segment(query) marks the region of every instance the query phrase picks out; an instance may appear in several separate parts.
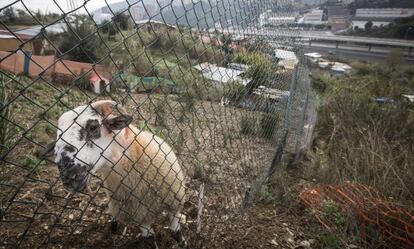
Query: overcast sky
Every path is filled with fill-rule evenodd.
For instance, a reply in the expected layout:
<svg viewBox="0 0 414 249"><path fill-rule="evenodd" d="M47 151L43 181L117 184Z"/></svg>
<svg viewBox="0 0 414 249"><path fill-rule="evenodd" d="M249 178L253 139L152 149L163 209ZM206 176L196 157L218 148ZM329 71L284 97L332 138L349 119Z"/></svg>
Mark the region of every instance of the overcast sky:
<svg viewBox="0 0 414 249"><path fill-rule="evenodd" d="M62 13L57 6L56 3L66 12L70 10L68 2L71 2L67 0L21 0L20 2L13 5L14 7L19 8L24 8L22 2L30 9L35 11L39 10L44 13L47 12L51 12ZM87 11L92 11L106 5L105 0L90 0L85 6L89 10ZM16 1L17 0L0 0L0 9ZM84 2L84 0L72 0L78 5L76 6L81 6ZM109 4L122 1L127 1L125 0L106 0ZM85 9L83 7L80 13L85 13Z"/></svg>

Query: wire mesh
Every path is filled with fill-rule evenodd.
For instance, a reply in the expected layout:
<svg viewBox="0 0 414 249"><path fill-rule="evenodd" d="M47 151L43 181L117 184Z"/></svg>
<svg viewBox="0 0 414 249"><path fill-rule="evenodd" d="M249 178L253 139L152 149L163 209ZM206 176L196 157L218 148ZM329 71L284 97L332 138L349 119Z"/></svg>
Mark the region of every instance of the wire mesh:
<svg viewBox="0 0 414 249"><path fill-rule="evenodd" d="M296 32L287 25L276 23L281 29L269 28L260 22L268 20L276 1L146 1L100 2L101 8L93 9L97 1L86 1L82 4L72 1L48 1L51 12L34 11L30 1L17 0L0 4L0 48L1 98L0 245L6 247L118 247L139 246L146 242L164 248L177 246L185 247L185 237L193 248L201 247L226 227L248 207L260 187L277 168L286 149L296 150L294 143L301 135L292 128L302 129L310 86L307 69L303 65L300 50L287 35ZM293 66L281 66L273 51L287 43L298 57ZM168 239L162 224L169 224L172 239ZM139 233L148 240L137 238Z"/></svg>

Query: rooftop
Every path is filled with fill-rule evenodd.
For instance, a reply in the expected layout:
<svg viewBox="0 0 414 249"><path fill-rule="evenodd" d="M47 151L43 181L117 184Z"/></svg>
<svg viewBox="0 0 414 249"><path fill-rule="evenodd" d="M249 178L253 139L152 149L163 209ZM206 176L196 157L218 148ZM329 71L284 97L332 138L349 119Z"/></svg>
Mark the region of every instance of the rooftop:
<svg viewBox="0 0 414 249"><path fill-rule="evenodd" d="M279 59L286 60L297 60L297 58L294 52L293 51L278 49L276 49L275 52L275 57Z"/></svg>
<svg viewBox="0 0 414 249"><path fill-rule="evenodd" d="M148 23L153 24L159 24L164 25L168 27L176 29L177 27L178 26L171 25L164 22L151 19L143 19L145 20L141 20L135 21L135 24L139 25L150 24Z"/></svg>
<svg viewBox="0 0 414 249"><path fill-rule="evenodd" d="M245 72L243 71L229 68L219 67L216 65L208 63L202 63L192 67L195 69L201 72L203 76L204 77L211 80L215 82L226 83L228 83L234 81L240 81L244 84L246 83L245 82L242 78L238 77Z"/></svg>
<svg viewBox="0 0 414 249"><path fill-rule="evenodd" d="M312 52L314 53L305 53L304 55L308 57L315 58L321 58L322 56L322 55L316 52Z"/></svg>

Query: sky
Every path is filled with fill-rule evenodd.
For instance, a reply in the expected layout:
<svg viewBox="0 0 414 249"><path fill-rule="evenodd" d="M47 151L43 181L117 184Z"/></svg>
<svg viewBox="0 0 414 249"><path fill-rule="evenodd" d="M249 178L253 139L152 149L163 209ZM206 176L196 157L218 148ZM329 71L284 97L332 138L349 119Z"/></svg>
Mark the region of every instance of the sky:
<svg viewBox="0 0 414 249"><path fill-rule="evenodd" d="M30 9L35 11L39 10L43 13L52 12L58 13L62 13L57 6L56 3L66 12L70 10L68 3L70 1L64 0L19 0L16 4L12 5L17 8L24 8L22 2ZM109 4L122 1L123 0L91 0L85 5L88 11L92 11L106 5L106 1ZM16 2L16 0L0 0L0 9L12 3ZM73 0L79 7L84 3L84 0ZM80 13L85 13L85 9L80 10Z"/></svg>

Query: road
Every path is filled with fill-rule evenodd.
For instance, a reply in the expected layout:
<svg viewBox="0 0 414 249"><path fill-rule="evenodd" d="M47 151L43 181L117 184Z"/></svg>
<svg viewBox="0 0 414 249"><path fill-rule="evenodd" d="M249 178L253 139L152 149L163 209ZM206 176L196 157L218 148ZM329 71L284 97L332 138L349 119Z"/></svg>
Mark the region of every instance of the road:
<svg viewBox="0 0 414 249"><path fill-rule="evenodd" d="M409 41L401 39L376 38L370 37L353 36L339 35L334 34L329 31L307 31L291 29L285 29L265 28L249 27L245 29L231 28L224 29L220 31L225 33L243 35L257 36L261 36L279 38L286 37L290 38L309 39L315 41L325 41L345 43L364 44L369 44L375 46L385 46L405 48L414 48L414 41L411 40Z"/></svg>
<svg viewBox="0 0 414 249"><path fill-rule="evenodd" d="M335 46L329 46L332 44L325 44L325 46L317 43L317 46L310 47L305 45L304 48L306 52L317 52L327 56L329 51L336 51L336 56L346 58L344 59L361 60L373 62L386 62L388 55L389 51L381 50L383 49L377 51L375 50L368 52L366 48L360 47L340 47L339 49L335 49ZM414 57L412 56L409 57L405 56L405 63L409 64L414 65Z"/></svg>

